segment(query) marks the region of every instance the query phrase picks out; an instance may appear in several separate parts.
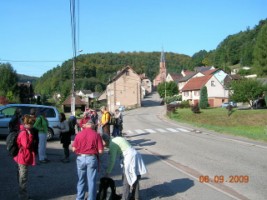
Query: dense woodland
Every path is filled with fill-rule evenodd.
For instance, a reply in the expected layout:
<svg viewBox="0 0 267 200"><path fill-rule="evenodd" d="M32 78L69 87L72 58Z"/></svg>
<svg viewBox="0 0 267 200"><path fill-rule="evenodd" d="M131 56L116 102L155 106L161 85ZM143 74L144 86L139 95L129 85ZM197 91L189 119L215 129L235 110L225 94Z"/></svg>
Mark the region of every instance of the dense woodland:
<svg viewBox="0 0 267 200"><path fill-rule="evenodd" d="M220 43L215 50L210 51L202 50L195 53L192 57L176 53L169 52L165 52L165 59L168 72L175 72L179 73L183 69L193 70L197 66L214 66L223 69L228 73L233 66L250 66L251 70L245 73L255 73L261 77L267 76L267 19L261 21L253 28L246 28L246 30L229 36ZM85 89L100 92L105 89L106 84L119 70L128 65L132 67L138 73L145 73L151 80L158 74L160 58L161 51L157 52L139 52L101 53L85 54L79 55L76 59L76 90ZM61 93L65 97L69 95L71 90L72 72L72 59L64 62L61 66L57 66L51 70L48 71L39 78L34 85L34 92L40 94L50 96L55 93Z"/></svg>

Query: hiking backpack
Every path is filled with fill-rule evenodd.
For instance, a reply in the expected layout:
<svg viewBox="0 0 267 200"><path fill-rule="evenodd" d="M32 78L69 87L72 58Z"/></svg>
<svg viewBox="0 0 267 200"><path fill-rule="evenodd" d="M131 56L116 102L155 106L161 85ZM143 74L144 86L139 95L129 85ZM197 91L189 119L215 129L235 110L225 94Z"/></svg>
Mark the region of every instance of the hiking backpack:
<svg viewBox="0 0 267 200"><path fill-rule="evenodd" d="M9 133L6 139L6 145L8 153L10 156L14 157L18 154L19 150L19 148L17 142L17 138L19 134L19 132L13 131Z"/></svg>
<svg viewBox="0 0 267 200"><path fill-rule="evenodd" d="M117 195L116 192L116 188L114 180L108 177L103 177L100 179L99 190L97 194L97 200L121 200L121 196Z"/></svg>

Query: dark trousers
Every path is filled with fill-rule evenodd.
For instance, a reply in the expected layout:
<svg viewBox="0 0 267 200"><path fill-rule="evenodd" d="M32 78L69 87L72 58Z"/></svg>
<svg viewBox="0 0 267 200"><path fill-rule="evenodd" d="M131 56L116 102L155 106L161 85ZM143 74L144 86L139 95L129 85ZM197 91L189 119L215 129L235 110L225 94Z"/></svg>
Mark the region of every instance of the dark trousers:
<svg viewBox="0 0 267 200"><path fill-rule="evenodd" d="M64 154L66 159L67 158L68 160L69 156L69 144L63 144Z"/></svg>
<svg viewBox="0 0 267 200"><path fill-rule="evenodd" d="M139 180L141 179L141 175L139 175L137 176L137 180L135 182L132 187L132 191L129 190L131 190L131 186L129 184L125 175L124 173L123 175L123 189L122 200L138 200L139 198Z"/></svg>

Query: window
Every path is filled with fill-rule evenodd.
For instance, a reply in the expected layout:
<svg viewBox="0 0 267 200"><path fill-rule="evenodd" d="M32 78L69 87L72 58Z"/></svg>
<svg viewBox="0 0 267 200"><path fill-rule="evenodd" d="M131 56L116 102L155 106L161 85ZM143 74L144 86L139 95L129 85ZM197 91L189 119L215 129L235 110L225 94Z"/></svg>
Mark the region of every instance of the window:
<svg viewBox="0 0 267 200"><path fill-rule="evenodd" d="M194 91L194 96L199 96L199 91Z"/></svg>
<svg viewBox="0 0 267 200"><path fill-rule="evenodd" d="M214 87L215 87L215 81L211 81L211 86Z"/></svg>
<svg viewBox="0 0 267 200"><path fill-rule="evenodd" d="M7 108L3 110L2 110L0 114L2 114L7 118L9 118L13 116L15 112L16 108L17 107L11 107Z"/></svg>

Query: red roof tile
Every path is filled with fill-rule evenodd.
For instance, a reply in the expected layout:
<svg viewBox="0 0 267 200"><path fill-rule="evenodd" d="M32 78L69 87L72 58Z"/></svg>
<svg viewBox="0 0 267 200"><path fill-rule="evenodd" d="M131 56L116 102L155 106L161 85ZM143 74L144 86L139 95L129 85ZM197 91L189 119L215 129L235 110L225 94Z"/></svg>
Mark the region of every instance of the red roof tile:
<svg viewBox="0 0 267 200"><path fill-rule="evenodd" d="M183 87L182 91L187 91L200 90L208 81L213 75L205 75L207 76L198 77L190 79L187 84Z"/></svg>
<svg viewBox="0 0 267 200"><path fill-rule="evenodd" d="M209 70L202 72L201 73L205 75L210 75L219 70L220 69L213 69Z"/></svg>

